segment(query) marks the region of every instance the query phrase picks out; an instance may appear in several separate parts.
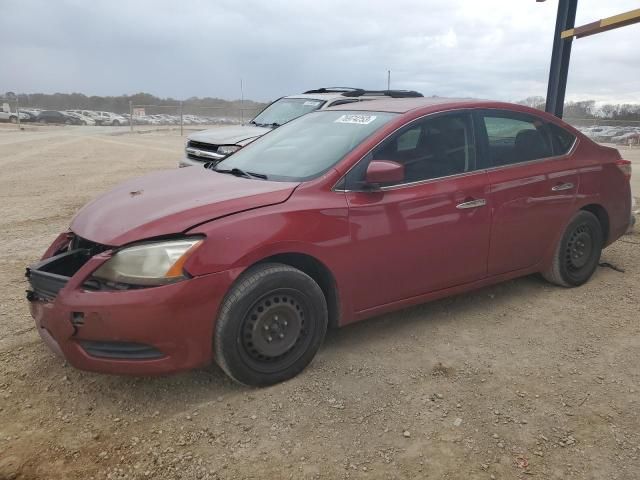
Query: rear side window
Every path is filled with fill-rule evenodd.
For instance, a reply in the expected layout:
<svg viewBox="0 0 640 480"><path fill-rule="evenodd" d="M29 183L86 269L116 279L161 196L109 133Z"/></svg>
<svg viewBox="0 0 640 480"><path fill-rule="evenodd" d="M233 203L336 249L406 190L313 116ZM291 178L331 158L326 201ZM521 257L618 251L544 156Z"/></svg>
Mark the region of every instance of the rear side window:
<svg viewBox="0 0 640 480"><path fill-rule="evenodd" d="M541 120L525 115L506 113L483 115L484 126L487 132L489 156L492 166L499 166L512 164L550 157L554 155L549 135L545 125Z"/></svg>
<svg viewBox="0 0 640 480"><path fill-rule="evenodd" d="M573 145L575 139L574 135L563 128L559 126L549 122L548 126L550 134L552 139L554 152L555 155L564 155L568 153Z"/></svg>

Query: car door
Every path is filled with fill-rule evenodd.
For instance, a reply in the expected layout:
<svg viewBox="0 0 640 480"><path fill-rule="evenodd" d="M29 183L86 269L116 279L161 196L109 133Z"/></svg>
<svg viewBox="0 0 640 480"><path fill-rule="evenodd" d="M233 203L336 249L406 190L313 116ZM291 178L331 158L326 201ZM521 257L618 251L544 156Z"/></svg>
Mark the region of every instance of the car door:
<svg viewBox="0 0 640 480"><path fill-rule="evenodd" d="M476 169L476 153L472 117L467 111L421 118L391 136L360 161L346 176L345 193L348 202L351 243L352 301L357 312L388 303L480 279L486 275L490 223L487 174ZM377 190L367 190L363 181L367 166L371 160L392 160L405 166L405 179L397 184L385 185Z"/></svg>
<svg viewBox="0 0 640 480"><path fill-rule="evenodd" d="M505 110L486 110L476 113L479 135L483 157L487 162L492 210L492 224L488 268L489 276L532 267L539 263L565 225L572 212L578 186L578 173L571 154L572 143L563 149L554 138L554 128L560 128L531 115Z"/></svg>

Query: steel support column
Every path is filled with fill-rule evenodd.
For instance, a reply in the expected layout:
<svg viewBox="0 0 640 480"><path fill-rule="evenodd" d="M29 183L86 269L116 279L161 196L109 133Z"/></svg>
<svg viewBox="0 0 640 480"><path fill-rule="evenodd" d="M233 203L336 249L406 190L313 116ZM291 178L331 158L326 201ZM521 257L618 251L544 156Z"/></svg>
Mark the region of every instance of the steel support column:
<svg viewBox="0 0 640 480"><path fill-rule="evenodd" d="M559 0L557 16L555 29L551 62L546 100L546 111L562 119L571 49L573 38L561 38L562 32L573 28L575 24L575 19L578 0Z"/></svg>

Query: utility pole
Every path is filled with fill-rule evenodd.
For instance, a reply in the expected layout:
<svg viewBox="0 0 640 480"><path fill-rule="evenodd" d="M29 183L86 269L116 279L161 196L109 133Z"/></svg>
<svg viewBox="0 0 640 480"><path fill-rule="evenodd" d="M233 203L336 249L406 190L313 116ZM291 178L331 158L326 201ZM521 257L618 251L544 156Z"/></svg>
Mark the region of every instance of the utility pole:
<svg viewBox="0 0 640 480"><path fill-rule="evenodd" d="M181 99L180 104L180 136L183 136L183 102Z"/></svg>
<svg viewBox="0 0 640 480"><path fill-rule="evenodd" d="M244 79L240 78L240 82L241 102L241 123L244 124L244 101L243 84L243 80Z"/></svg>
<svg viewBox="0 0 640 480"><path fill-rule="evenodd" d="M17 124L19 131L21 128L20 109L19 106L19 97L20 96L16 95L16 110Z"/></svg>
<svg viewBox="0 0 640 480"><path fill-rule="evenodd" d="M130 127L130 132L133 133L133 126L134 122L133 113L133 107L132 100L129 100L129 109Z"/></svg>
<svg viewBox="0 0 640 480"><path fill-rule="evenodd" d="M390 90L390 84L391 74L391 70L388 70L387 73L387 90Z"/></svg>

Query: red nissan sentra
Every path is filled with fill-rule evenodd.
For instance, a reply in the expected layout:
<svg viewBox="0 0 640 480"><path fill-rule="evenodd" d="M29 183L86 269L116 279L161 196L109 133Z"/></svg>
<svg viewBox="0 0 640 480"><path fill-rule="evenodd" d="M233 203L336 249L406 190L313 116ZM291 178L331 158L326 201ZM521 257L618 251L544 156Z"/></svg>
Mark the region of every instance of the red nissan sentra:
<svg viewBox="0 0 640 480"><path fill-rule="evenodd" d="M570 287L586 283L597 267L602 249L623 235L630 221L630 162L622 160L617 150L600 146L557 118L523 106L485 101L418 98L361 102L309 114L280 127L216 165L158 172L128 181L85 206L47 250L40 263L28 268L30 309L43 340L78 369L123 374L159 374L205 366L214 360L231 378L246 385L268 385L293 377L308 365L320 347L328 327L345 325L375 315L539 271L554 284Z"/></svg>

